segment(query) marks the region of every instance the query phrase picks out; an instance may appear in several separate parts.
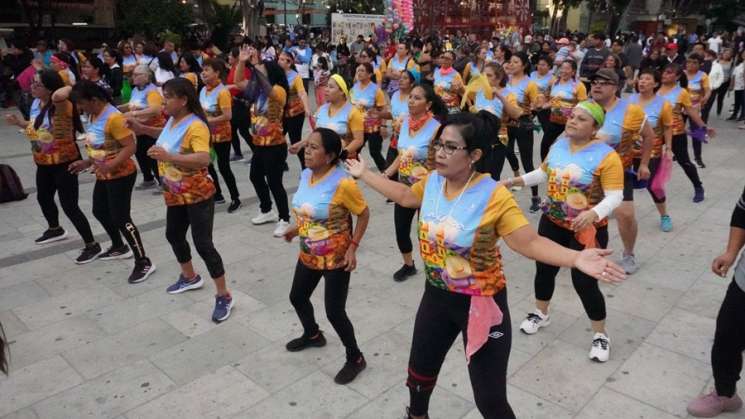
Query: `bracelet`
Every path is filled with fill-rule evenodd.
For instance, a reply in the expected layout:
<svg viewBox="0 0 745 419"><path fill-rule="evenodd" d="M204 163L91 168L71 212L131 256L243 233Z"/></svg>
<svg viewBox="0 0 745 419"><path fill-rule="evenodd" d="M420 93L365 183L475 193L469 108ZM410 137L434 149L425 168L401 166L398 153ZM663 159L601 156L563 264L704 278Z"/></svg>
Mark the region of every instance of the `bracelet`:
<svg viewBox="0 0 745 419"><path fill-rule="evenodd" d="M358 248L359 248L359 243L356 241L352 239L350 240L351 242L351 244Z"/></svg>

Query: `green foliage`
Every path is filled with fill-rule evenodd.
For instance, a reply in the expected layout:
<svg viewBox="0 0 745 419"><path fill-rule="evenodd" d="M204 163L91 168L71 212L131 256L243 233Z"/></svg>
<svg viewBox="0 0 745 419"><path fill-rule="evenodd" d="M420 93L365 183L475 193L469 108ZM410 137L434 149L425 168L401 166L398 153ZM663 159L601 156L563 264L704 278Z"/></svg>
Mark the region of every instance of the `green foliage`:
<svg viewBox="0 0 745 419"><path fill-rule="evenodd" d="M116 6L116 21L117 31L122 34L143 34L149 37L153 37L167 30L182 35L188 32L188 27L194 20L191 6L178 0L118 0Z"/></svg>
<svg viewBox="0 0 745 419"><path fill-rule="evenodd" d="M158 39L162 42L168 41L172 42L177 46L181 45L182 36L179 34L167 29L167 30L163 32L158 35Z"/></svg>
<svg viewBox="0 0 745 419"><path fill-rule="evenodd" d="M242 20L242 14L239 2L235 2L232 6L222 5L213 0L214 14L208 18L209 20L207 23L212 33L211 39L217 47L226 52L229 45L230 37L231 32L238 28Z"/></svg>

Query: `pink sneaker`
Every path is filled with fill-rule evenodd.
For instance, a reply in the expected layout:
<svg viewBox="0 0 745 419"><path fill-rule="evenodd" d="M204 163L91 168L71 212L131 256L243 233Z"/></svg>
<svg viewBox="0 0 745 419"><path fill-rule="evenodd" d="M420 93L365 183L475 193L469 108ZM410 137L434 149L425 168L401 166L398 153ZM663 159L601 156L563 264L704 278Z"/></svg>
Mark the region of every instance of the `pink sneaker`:
<svg viewBox="0 0 745 419"><path fill-rule="evenodd" d="M718 396L715 390L708 394L700 396L689 403L687 409L688 413L695 417L701 417L708 418L715 417L724 412L733 412L739 410L742 406L742 401L737 394L736 394L731 397L722 397Z"/></svg>

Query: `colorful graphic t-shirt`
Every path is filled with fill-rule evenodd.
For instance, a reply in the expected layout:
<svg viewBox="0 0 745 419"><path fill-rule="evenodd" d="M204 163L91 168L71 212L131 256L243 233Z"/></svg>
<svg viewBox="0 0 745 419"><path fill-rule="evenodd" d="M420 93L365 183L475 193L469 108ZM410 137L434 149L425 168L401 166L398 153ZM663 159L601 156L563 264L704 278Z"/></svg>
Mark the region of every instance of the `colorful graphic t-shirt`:
<svg viewBox="0 0 745 419"><path fill-rule="evenodd" d="M408 114L408 97L402 99L399 89L391 97L391 107L392 123L393 135L397 137L401 129L401 125Z"/></svg>
<svg viewBox="0 0 745 419"><path fill-rule="evenodd" d="M673 119L672 106L663 96L655 95L654 99L646 103L643 108L647 118L655 133L655 138L651 153L651 158L659 158L662 154L662 148L665 143L664 136L664 131L665 127L672 127ZM634 145L634 154L635 158L641 158L641 142ZM640 105L640 100L639 94L634 94L628 98L633 103Z"/></svg>
<svg viewBox="0 0 745 419"><path fill-rule="evenodd" d="M476 63L472 62L468 62L464 68L463 72L463 76L462 78L467 81L471 79L480 75L481 71Z"/></svg>
<svg viewBox="0 0 745 419"><path fill-rule="evenodd" d="M95 161L102 162L113 160L123 147L121 141L127 138L134 138L134 134L126 125L125 119L121 113L113 106L108 104L97 118L93 119L89 116L90 121L86 124L85 145L88 156ZM136 172L136 168L133 160L129 158L109 173L105 174L96 171L96 176L97 180L109 180L124 177Z"/></svg>
<svg viewBox="0 0 745 419"><path fill-rule="evenodd" d="M690 96L691 102L693 106L699 106L704 95L706 89L709 89L709 78L707 74L699 70L693 77L688 77L687 89Z"/></svg>
<svg viewBox="0 0 745 419"><path fill-rule="evenodd" d="M289 91L287 95L287 108L285 111L285 117L293 117L305 113L303 103L300 97L300 93L305 93L305 89L301 78L299 74L293 70L290 70L286 75L289 87Z"/></svg>
<svg viewBox="0 0 745 419"><path fill-rule="evenodd" d="M199 99L202 107L208 116L213 118L218 117L232 108L232 98L228 89L221 83L214 87L204 86L200 92ZM210 128L212 135L212 143L219 143L231 141L231 124L230 120L226 120L211 125Z"/></svg>
<svg viewBox="0 0 745 419"><path fill-rule="evenodd" d="M163 99L157 86L153 84L149 84L143 88L135 87L132 88L129 104L129 110L131 111L142 110L152 106L162 107ZM165 120L162 113L158 113L146 121L143 121L145 125L160 127L164 126Z"/></svg>
<svg viewBox="0 0 745 419"><path fill-rule="evenodd" d="M436 134L440 124L437 120L431 118L415 133L410 132L409 123L409 118L405 118L399 135L398 144L399 166L398 173L400 181L407 185L411 185L417 182L425 176L433 166L434 154L431 147L432 140Z"/></svg>
<svg viewBox="0 0 745 419"><path fill-rule="evenodd" d="M411 187L412 191L421 199L420 216L418 224L418 232L421 255L424 262L427 281L433 286L457 293L475 296L491 296L504 289L505 283L497 240L528 224L527 220L509 191L495 182L488 174L481 174L472 180L461 196L445 196L444 189L445 178L433 171Z"/></svg>
<svg viewBox="0 0 745 419"><path fill-rule="evenodd" d="M562 135L552 146L543 164L543 170L548 174L547 191L547 198L543 204L543 210L550 220L564 228L571 229L571 223L580 213L593 207L604 198L604 190L622 190L624 185L624 171L618 154L607 144L599 141L595 141L577 150L572 150L570 141ZM607 219L597 221L596 225L607 225Z"/></svg>
<svg viewBox="0 0 745 419"><path fill-rule="evenodd" d="M191 82L196 90L198 87L198 76L193 72L188 72L186 73L182 73L179 77L185 78Z"/></svg>
<svg viewBox="0 0 745 419"><path fill-rule="evenodd" d="M198 203L210 198L215 193L215 187L213 181L207 172L207 168L195 169L182 167L170 162L159 161L158 165L162 180L165 201L167 206L173 206L186 205ZM174 118L169 118L155 145L162 147L168 152L174 154L189 154L201 152L209 153L210 134L208 126L204 122L194 115L189 115L174 125Z"/></svg>
<svg viewBox="0 0 745 419"><path fill-rule="evenodd" d="M363 131L364 127L364 118L362 113L350 103L346 103L343 107L337 110L332 115L330 104L326 103L319 108L316 114L316 126L330 129L336 132L342 139L344 146L348 145L353 139L353 133Z"/></svg>
<svg viewBox="0 0 745 419"><path fill-rule="evenodd" d="M444 72L439 68L434 71L434 90L437 95L440 96L451 114L458 112L461 100L460 96L457 90L457 86L463 86L463 82L460 73L451 68L452 71Z"/></svg>
<svg viewBox="0 0 745 419"><path fill-rule="evenodd" d="M686 89L677 86L665 92L657 92L672 106L673 118L673 135L677 135L686 134L684 117L685 109L692 106L692 103L690 95Z"/></svg>
<svg viewBox="0 0 745 419"><path fill-rule="evenodd" d="M625 170L632 166L634 155L634 147L638 147L643 126L646 120L646 115L640 106L632 103L627 99L618 99L613 108L605 113L605 120L603 125L597 134L597 138L614 148L620 156Z"/></svg>
<svg viewBox="0 0 745 419"><path fill-rule="evenodd" d="M312 170L306 169L302 172L298 188L292 199L292 210L296 217L300 242L300 261L309 268L319 270L329 270L343 267L345 254L351 242L352 224L351 214L359 215L367 208L367 204L355 181L340 168L336 166L321 178L312 183Z"/></svg>
<svg viewBox="0 0 745 419"><path fill-rule="evenodd" d="M42 110L41 101L37 98L32 103L30 111L30 122L24 132L30 141L34 160L37 165L53 165L71 162L80 158L80 154L74 139L73 110L72 103L67 100L54 103L55 110L50 121L49 111L44 116L38 129L34 129L35 122Z"/></svg>
<svg viewBox="0 0 745 419"><path fill-rule="evenodd" d="M373 133L379 131L381 123L380 119L376 118L372 118L368 116L368 111L374 107L382 107L386 105L385 95L376 83L370 82L364 87L360 82L356 82L350 92L351 102L364 116L364 127L365 133Z"/></svg>
<svg viewBox="0 0 745 419"><path fill-rule="evenodd" d="M253 106L254 109L252 113L253 133L252 140L254 145L261 146L270 146L286 144L286 142L283 131L283 110L285 106L286 96L285 90L281 86L275 85L272 88L272 95L268 97L262 95Z"/></svg>
<svg viewBox="0 0 745 419"><path fill-rule="evenodd" d="M531 116L532 108L538 99L539 91L537 84L527 77L523 77L518 83L513 85L508 82L504 89L507 94L514 94L516 100L518 105L523 111L523 116ZM518 126L518 120L510 119L507 125L514 126Z"/></svg>
<svg viewBox="0 0 745 419"><path fill-rule="evenodd" d="M537 86L539 95L542 95L547 101L550 95L551 85L551 80L553 79L553 75L550 71L546 74L542 76L536 71L532 71L530 75L530 80L534 82Z"/></svg>
<svg viewBox="0 0 745 419"><path fill-rule="evenodd" d="M587 93L584 84L576 80L571 80L567 82L556 81L551 88L550 95L550 121L557 124L565 125L571 114L572 109L576 106L576 104L587 99Z"/></svg>

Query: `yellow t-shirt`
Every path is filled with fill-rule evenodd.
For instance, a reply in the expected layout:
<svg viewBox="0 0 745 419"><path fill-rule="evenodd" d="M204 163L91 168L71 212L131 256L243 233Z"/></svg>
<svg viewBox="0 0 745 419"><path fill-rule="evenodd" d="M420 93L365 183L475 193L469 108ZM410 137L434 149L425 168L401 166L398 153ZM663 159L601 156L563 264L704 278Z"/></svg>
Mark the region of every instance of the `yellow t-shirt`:
<svg viewBox="0 0 745 419"><path fill-rule="evenodd" d="M208 174L207 168L195 169L180 167L170 162L158 161L159 171L163 180L164 198L167 206L189 205L201 202L213 196L215 189L214 183ZM178 152L182 154L203 153L209 153L210 147L210 134L209 129L203 121L195 118L189 125L183 135Z"/></svg>
<svg viewBox="0 0 745 419"><path fill-rule="evenodd" d="M286 144L283 129L283 113L287 97L285 89L278 85L272 86L272 93L265 103L258 102L254 106L254 112L252 113L253 131L252 142L258 146L270 146Z"/></svg>
<svg viewBox="0 0 745 419"><path fill-rule="evenodd" d="M302 100L300 97L300 93L306 93L301 77L297 74L289 85L289 91L287 97L287 109L285 113L287 117L293 117L304 113L305 112Z"/></svg>
<svg viewBox="0 0 745 419"><path fill-rule="evenodd" d="M120 112L114 110L108 114L108 119L104 121L103 138L104 136L102 147L96 150L92 153L89 147L89 157L99 161L108 161L114 159L123 148L122 141L128 138L135 138L134 134L130 129L126 127L126 121L124 117ZM99 180L108 180L115 179L130 175L136 172L136 168L133 160L129 158L110 172L105 174L97 171L95 176Z"/></svg>
<svg viewBox="0 0 745 419"><path fill-rule="evenodd" d="M42 110L40 99L35 99L31 107L30 120L25 132L30 142L34 160L37 165L53 165L71 162L80 158L80 154L74 138L73 106L69 99L54 103L54 113L52 117L47 114L42 120L38 128L34 128L37 117Z"/></svg>
<svg viewBox="0 0 745 419"><path fill-rule="evenodd" d="M191 82L196 90L198 87L198 76L194 73L192 72L182 73L181 77L185 78Z"/></svg>

